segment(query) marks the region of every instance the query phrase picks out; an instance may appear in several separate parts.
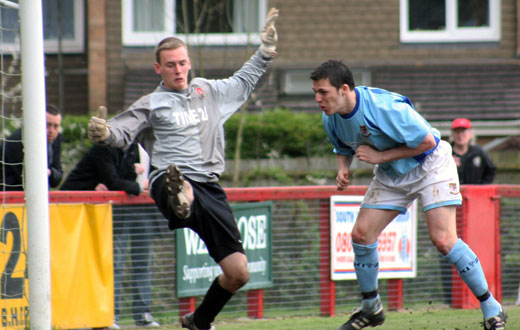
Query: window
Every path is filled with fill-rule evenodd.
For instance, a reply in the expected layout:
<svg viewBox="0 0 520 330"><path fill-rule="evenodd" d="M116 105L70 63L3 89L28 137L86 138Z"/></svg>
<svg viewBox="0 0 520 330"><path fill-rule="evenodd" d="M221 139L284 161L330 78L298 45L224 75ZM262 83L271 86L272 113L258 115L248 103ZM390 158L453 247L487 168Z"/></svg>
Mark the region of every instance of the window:
<svg viewBox="0 0 520 330"><path fill-rule="evenodd" d="M500 1L492 0L400 0L400 30L401 42L406 43L457 42L491 42L500 40Z"/></svg>
<svg viewBox="0 0 520 330"><path fill-rule="evenodd" d="M44 40L45 53L56 53L59 47L58 43L59 31L59 20L61 20L61 46L63 52L84 52L84 0L43 0L42 5ZM1 34L2 42L0 46L2 50L11 51L15 51L19 50L19 14L17 9L2 7L0 16L2 29ZM11 0L11 2L19 3L17 0Z"/></svg>
<svg viewBox="0 0 520 330"><path fill-rule="evenodd" d="M259 31L263 24L266 13L267 0L207 0L197 1L175 0L122 0L123 44L127 46L154 46L163 38L174 35L186 40L191 44L202 45L244 45L248 43L260 44Z"/></svg>

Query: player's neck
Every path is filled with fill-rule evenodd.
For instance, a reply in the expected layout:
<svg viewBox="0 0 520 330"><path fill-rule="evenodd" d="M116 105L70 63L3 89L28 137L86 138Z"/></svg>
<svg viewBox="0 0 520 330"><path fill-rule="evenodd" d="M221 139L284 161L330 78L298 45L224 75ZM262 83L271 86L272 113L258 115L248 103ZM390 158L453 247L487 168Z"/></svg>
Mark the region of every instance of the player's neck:
<svg viewBox="0 0 520 330"><path fill-rule="evenodd" d="M356 94L354 91L350 91L345 97L345 103L343 108L341 112L342 115L347 115L351 114L356 106L357 99Z"/></svg>

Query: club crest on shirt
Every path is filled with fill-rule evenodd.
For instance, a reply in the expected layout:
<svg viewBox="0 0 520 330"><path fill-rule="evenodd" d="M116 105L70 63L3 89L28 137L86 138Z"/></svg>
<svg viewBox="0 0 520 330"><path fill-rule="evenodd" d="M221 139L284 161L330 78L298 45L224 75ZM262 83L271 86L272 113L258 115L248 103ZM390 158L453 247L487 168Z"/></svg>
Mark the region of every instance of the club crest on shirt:
<svg viewBox="0 0 520 330"><path fill-rule="evenodd" d="M458 192L458 187L457 183L449 183L449 190L450 194L454 194L452 195L458 194L459 190Z"/></svg>
<svg viewBox="0 0 520 330"><path fill-rule="evenodd" d="M201 87L197 87L196 90L197 93L201 99L205 99L203 98L205 97L203 89Z"/></svg>
<svg viewBox="0 0 520 330"><path fill-rule="evenodd" d="M482 160L480 156L476 156L478 157L473 158L473 165L476 167L480 167L482 163Z"/></svg>
<svg viewBox="0 0 520 330"><path fill-rule="evenodd" d="M363 125L361 125L360 128L361 135L366 138L368 138L371 134L368 130L367 126Z"/></svg>

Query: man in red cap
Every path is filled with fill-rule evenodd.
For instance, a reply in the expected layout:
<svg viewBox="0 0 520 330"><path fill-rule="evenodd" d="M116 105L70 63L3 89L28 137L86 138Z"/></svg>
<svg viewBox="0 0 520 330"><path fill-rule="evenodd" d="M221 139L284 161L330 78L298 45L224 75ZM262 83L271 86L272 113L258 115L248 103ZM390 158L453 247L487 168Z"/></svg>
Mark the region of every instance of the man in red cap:
<svg viewBox="0 0 520 330"><path fill-rule="evenodd" d="M472 129L472 125L470 120L466 118L457 118L452 123L452 142L453 156L457 165L460 184L492 184L495 174L496 168L491 159L480 146L471 144L473 136Z"/></svg>

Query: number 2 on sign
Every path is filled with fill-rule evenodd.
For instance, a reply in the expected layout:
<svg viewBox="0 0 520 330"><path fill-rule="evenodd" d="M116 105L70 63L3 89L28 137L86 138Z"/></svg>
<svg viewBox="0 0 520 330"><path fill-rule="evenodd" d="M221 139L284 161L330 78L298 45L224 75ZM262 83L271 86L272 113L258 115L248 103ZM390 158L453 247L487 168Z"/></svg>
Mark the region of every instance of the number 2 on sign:
<svg viewBox="0 0 520 330"><path fill-rule="evenodd" d="M19 220L14 213L10 212L5 215L0 230L0 240L5 246L9 241L9 236L11 236L12 244L11 250L2 272L0 279L1 284L0 291L1 299L19 299L23 297L24 285L26 272L24 272L24 277L14 277L15 270L19 260L22 250L22 240Z"/></svg>

